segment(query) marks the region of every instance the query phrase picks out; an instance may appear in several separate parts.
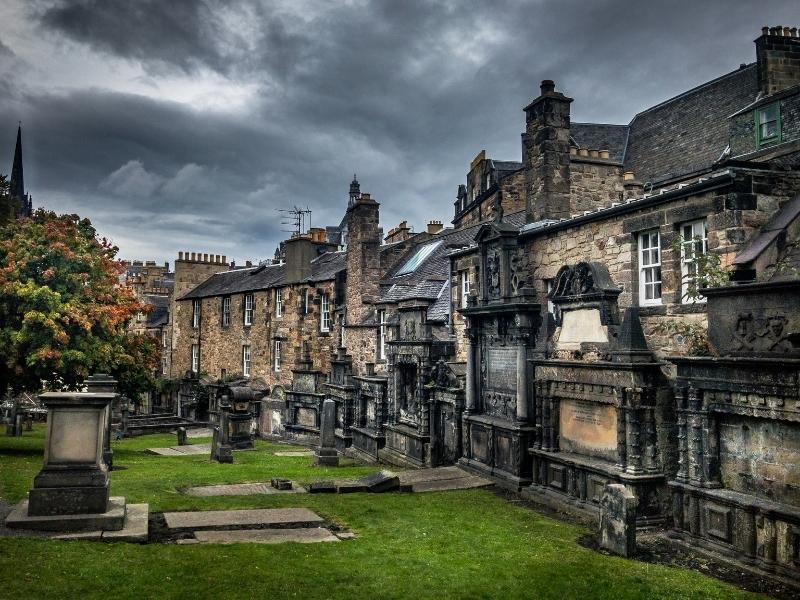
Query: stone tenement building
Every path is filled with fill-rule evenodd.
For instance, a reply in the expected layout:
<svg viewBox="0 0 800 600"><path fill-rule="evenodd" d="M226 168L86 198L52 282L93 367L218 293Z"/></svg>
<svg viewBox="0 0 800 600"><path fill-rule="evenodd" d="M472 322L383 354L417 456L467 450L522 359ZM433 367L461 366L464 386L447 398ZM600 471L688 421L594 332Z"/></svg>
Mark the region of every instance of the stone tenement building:
<svg viewBox="0 0 800 600"><path fill-rule="evenodd" d="M452 228L413 235L401 224L380 245L378 203L353 188L336 253L290 252L291 245L321 249L325 242L305 239L287 242L286 264L235 270L211 262L208 268L227 271L182 289L176 265L176 305L173 311L173 371L204 369L216 375L246 367L278 390L262 415L263 434L315 437L323 398L337 402L337 447L354 455L412 466L459 463L513 488L577 513L596 515L605 484L623 484L637 499L637 524L670 523L678 536L767 570L797 577L800 560L800 313L797 302L800 280L800 40L794 27L765 28L755 42L757 60L639 113L626 125L571 123L571 99L544 80L538 96L526 107L520 162L494 161L479 153L458 191ZM277 318L279 301L292 315ZM309 260L289 263L296 254Z"/></svg>

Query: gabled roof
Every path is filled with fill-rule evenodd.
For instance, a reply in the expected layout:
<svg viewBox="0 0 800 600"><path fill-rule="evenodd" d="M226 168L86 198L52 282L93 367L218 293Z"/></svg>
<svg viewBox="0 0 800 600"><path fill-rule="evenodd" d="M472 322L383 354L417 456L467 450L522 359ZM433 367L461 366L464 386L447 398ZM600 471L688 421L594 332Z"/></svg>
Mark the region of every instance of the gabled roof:
<svg viewBox="0 0 800 600"><path fill-rule="evenodd" d="M167 324L169 319L169 297L164 295L146 294L142 296L142 301L154 308L147 314L146 327L151 328L162 326Z"/></svg>

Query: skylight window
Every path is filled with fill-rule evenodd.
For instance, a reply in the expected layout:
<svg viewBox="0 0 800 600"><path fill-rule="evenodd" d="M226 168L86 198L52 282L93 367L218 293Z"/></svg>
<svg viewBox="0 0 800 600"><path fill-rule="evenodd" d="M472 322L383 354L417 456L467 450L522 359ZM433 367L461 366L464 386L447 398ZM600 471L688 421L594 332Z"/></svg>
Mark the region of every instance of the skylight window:
<svg viewBox="0 0 800 600"><path fill-rule="evenodd" d="M442 244L442 239L433 243L421 247L394 275L403 275L412 273Z"/></svg>

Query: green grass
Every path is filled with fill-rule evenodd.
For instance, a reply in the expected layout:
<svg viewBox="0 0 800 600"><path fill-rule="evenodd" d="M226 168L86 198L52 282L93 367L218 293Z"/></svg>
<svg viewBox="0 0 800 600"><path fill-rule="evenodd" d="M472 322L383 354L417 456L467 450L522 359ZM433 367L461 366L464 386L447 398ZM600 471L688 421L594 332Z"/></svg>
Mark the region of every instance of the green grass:
<svg viewBox="0 0 800 600"><path fill-rule="evenodd" d="M159 457L143 452L148 447L174 445L174 435L152 435L115 442L115 462L128 468L112 474L112 494L126 496L129 502L149 502L153 511L173 510L305 506L358 533L359 539L331 544L231 545L139 545L27 539L0 539L0 587L7 598L224 598L287 597L310 598L678 598L740 598L755 597L695 572L606 556L581 547L575 540L586 531L580 527L555 520L507 502L484 490L423 494L275 495L199 498L184 496L175 490L183 486L268 480L276 475L307 483L316 479L358 477L376 468L348 464L335 470L312 467L310 458L275 457L273 452L288 446L259 442L254 452L236 452L234 465L211 464L205 457ZM0 499L14 503L24 497L41 465L42 427L22 438L0 438Z"/></svg>

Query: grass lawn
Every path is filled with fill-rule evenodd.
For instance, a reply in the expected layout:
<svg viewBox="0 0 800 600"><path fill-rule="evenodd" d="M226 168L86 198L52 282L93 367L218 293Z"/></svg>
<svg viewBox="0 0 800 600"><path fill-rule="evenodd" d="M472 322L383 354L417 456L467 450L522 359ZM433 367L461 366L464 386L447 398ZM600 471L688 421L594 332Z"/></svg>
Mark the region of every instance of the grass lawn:
<svg viewBox="0 0 800 600"><path fill-rule="evenodd" d="M114 443L114 462L128 469L112 473L112 495L124 495L130 503L149 502L151 511L304 506L358 533L358 539L336 543L261 545L139 545L9 538L0 539L0 589L4 598L205 598L295 597L300 598L695 598L755 598L696 572L601 555L575 543L586 530L511 504L484 490L421 494L275 495L200 498L181 495L175 488L192 485L265 481L276 475L304 483L318 479L349 478L373 472L376 468L349 464L337 469L313 467L310 458L276 457L273 452L288 446L258 441L256 451L234 453L235 465L210 464L206 457L161 457L145 453L145 448L176 445L174 435L150 435ZM0 500L13 503L24 497L41 465L44 429L41 425L21 438L0 437Z"/></svg>

